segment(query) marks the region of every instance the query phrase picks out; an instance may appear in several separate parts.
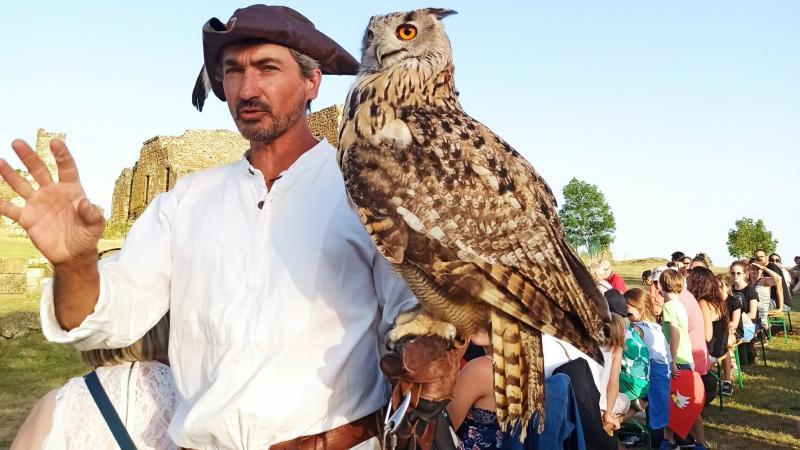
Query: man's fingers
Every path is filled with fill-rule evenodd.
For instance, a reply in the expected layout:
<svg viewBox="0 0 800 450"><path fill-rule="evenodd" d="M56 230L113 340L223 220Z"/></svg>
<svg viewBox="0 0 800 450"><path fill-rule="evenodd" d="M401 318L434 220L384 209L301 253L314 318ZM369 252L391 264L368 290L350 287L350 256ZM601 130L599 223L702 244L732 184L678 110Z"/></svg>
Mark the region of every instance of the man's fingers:
<svg viewBox="0 0 800 450"><path fill-rule="evenodd" d="M30 183L20 175L4 160L0 158L0 175L9 185L15 192L23 198L28 199L33 194L34 190Z"/></svg>
<svg viewBox="0 0 800 450"><path fill-rule="evenodd" d="M4 200L0 199L0 215L5 216L14 221L14 222L18 222L21 215L21 208L8 202Z"/></svg>
<svg viewBox="0 0 800 450"><path fill-rule="evenodd" d="M77 167L65 143L59 139L52 139L50 142L50 148L55 160L58 170L58 176L59 182L78 182L79 178L78 174Z"/></svg>
<svg viewBox="0 0 800 450"><path fill-rule="evenodd" d="M22 140L17 139L12 142L12 147L19 158L27 168L29 172L40 186L46 186L52 184L53 180L46 166L41 159L31 148L27 143Z"/></svg>
<svg viewBox="0 0 800 450"><path fill-rule="evenodd" d="M87 198L83 198L78 205L77 211L81 219L88 225L97 225L101 224L104 220L100 208L91 203Z"/></svg>

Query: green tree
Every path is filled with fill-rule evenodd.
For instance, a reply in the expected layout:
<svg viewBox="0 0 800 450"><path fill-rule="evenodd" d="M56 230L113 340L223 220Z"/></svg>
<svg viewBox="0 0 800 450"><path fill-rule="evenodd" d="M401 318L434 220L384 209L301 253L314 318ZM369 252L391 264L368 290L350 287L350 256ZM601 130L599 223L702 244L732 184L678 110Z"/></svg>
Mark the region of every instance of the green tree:
<svg viewBox="0 0 800 450"><path fill-rule="evenodd" d="M609 248L614 239L614 233L616 226L614 216L601 191L594 185L574 178L563 188L564 202L559 211L559 215L567 241L576 249L585 246L589 253L595 255Z"/></svg>
<svg viewBox="0 0 800 450"><path fill-rule="evenodd" d="M757 220L750 218L743 218L735 221L735 227L729 230L727 244L730 255L736 258L749 258L757 248L765 251L769 254L775 251L778 241L773 238L772 233L766 229L764 223L761 219Z"/></svg>

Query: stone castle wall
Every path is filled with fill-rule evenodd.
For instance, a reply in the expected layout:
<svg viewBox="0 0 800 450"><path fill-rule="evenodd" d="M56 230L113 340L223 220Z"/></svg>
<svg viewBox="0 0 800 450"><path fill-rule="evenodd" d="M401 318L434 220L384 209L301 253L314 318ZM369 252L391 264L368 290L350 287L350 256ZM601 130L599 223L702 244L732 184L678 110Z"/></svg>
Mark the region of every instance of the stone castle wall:
<svg viewBox="0 0 800 450"><path fill-rule="evenodd" d="M126 221L129 213L129 200L133 171L129 168L124 168L122 172L116 180L114 190L112 196L112 201L111 216L108 222L117 223Z"/></svg>
<svg viewBox="0 0 800 450"><path fill-rule="evenodd" d="M37 154L44 162L51 174L57 174L57 168L54 158L50 149L49 144L52 139L59 139L66 142L66 133L52 132L48 132L43 129L38 129L35 150Z"/></svg>
<svg viewBox="0 0 800 450"><path fill-rule="evenodd" d="M54 179L57 179L57 170L54 158L49 148L49 143L51 139L57 138L65 142L67 134L56 132L49 132L43 129L38 129L35 146L35 151L45 164ZM24 230L12 221L4 216L0 216L0 236L6 236L21 237L25 236ZM0 199L10 202L19 206L24 205L24 200L16 194L4 180L0 177ZM22 163L15 164L19 173L36 187L38 186L30 174L19 168L24 168Z"/></svg>
<svg viewBox="0 0 800 450"><path fill-rule="evenodd" d="M238 132L226 130L187 130L184 134L177 136L156 136L144 142L140 152L140 157L132 169L124 169L116 182L113 195L111 217L109 224L118 224L132 221L139 217L149 203L159 194L170 190L179 178L189 173L239 160L250 145ZM308 115L309 127L315 136L324 137L335 147L338 142L338 127L343 109L341 105L335 105Z"/></svg>

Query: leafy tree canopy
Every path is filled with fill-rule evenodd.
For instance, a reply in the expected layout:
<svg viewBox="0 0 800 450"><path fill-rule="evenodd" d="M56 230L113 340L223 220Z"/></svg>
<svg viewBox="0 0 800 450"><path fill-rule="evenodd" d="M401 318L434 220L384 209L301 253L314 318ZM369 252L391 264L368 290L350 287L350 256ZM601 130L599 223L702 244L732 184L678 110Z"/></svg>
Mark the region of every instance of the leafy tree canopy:
<svg viewBox="0 0 800 450"><path fill-rule="evenodd" d="M601 191L594 185L574 178L563 188L564 202L559 211L559 215L567 241L576 249L585 246L589 253L596 254L608 249L613 241L616 228L614 216Z"/></svg>
<svg viewBox="0 0 800 450"><path fill-rule="evenodd" d="M754 251L761 248L769 254L775 251L778 241L773 239L772 232L768 231L761 219L755 220L751 218L743 218L735 221L735 227L729 230L727 244L730 255L736 258L747 258L751 257Z"/></svg>

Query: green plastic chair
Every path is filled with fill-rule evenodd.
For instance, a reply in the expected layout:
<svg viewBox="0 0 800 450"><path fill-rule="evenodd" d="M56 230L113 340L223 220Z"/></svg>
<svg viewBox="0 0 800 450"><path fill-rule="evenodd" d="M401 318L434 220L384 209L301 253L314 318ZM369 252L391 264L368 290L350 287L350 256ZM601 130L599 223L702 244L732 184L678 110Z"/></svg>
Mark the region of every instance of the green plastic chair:
<svg viewBox="0 0 800 450"><path fill-rule="evenodd" d="M789 313L781 312L780 315L772 315L768 316L768 327L767 331L770 339L772 338L771 330L773 325L776 326L781 326L783 330L783 334L784 344L788 344L787 327L787 322L786 315Z"/></svg>
<svg viewBox="0 0 800 450"><path fill-rule="evenodd" d="M653 450L652 443L652 437L649 429L645 423L640 422L638 418L634 417L631 417L623 423L617 433L621 442L625 436L638 436L640 439L640 443L637 443L636 447L642 445L649 450Z"/></svg>
<svg viewBox="0 0 800 450"><path fill-rule="evenodd" d="M743 389L743 378L740 361L739 354L739 347L744 341L738 341L734 347L734 360L737 370L737 381L740 389Z"/></svg>

